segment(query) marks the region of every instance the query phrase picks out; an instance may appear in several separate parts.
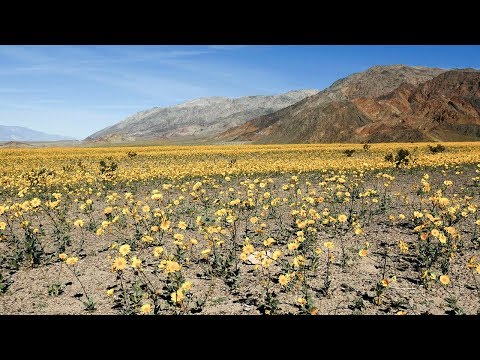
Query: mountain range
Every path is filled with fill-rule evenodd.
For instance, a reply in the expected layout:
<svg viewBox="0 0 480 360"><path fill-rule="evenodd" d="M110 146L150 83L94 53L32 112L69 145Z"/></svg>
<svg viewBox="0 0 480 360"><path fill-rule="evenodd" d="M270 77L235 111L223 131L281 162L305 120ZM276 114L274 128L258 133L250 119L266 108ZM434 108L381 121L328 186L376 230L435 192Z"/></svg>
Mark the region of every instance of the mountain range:
<svg viewBox="0 0 480 360"><path fill-rule="evenodd" d="M39 141L37 142L46 141L52 141L75 140L72 138L59 135L54 135L30 129L25 127L15 126L10 126L0 125L0 141Z"/></svg>
<svg viewBox="0 0 480 360"><path fill-rule="evenodd" d="M443 141L480 140L480 71L473 69L446 69L399 65L373 67L334 82L331 86L321 91L311 90L301 90L273 96L254 96L231 99L222 97L204 98L166 108L154 108L134 115L115 125L91 135L86 141L122 141L148 139L153 140L190 138L194 141L228 142L282 143L380 142Z"/></svg>
<svg viewBox="0 0 480 360"><path fill-rule="evenodd" d="M174 106L161 108L154 108L137 113L114 125L97 132L87 138L86 141L103 141L116 142L140 140L152 140L173 139L185 137L196 139L208 139L238 125L262 115L268 114L286 107L318 92L318 90L299 90L271 96L250 96L231 99L226 97L213 97L197 99Z"/></svg>

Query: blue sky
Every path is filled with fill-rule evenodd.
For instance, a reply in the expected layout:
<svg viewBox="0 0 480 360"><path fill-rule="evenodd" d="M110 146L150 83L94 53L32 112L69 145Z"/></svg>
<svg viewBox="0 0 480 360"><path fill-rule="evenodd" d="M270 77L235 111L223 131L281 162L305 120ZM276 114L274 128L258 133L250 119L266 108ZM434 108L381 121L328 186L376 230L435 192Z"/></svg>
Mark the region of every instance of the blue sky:
<svg viewBox="0 0 480 360"><path fill-rule="evenodd" d="M81 139L136 112L156 106L168 106L200 97L213 96L224 96L233 97L280 93L295 89L323 89L335 81L352 73L362 71L374 65L398 64L432 66L447 68L480 67L480 46L278 46L221 46L102 46L0 46L0 124L23 126L50 133L70 136Z"/></svg>

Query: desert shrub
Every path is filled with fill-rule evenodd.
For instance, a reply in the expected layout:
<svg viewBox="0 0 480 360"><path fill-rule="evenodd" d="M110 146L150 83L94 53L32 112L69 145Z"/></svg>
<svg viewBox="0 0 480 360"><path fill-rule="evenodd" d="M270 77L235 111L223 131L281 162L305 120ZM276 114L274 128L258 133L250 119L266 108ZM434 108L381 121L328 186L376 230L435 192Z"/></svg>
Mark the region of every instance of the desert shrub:
<svg viewBox="0 0 480 360"><path fill-rule="evenodd" d="M431 153L434 154L438 153L443 152L446 150L446 147L440 144L438 144L435 146L428 145L428 147Z"/></svg>
<svg viewBox="0 0 480 360"><path fill-rule="evenodd" d="M7 289L10 284L8 280L3 277L3 276L0 272L0 294L1 294L5 293Z"/></svg>
<svg viewBox="0 0 480 360"><path fill-rule="evenodd" d="M410 153L408 150L404 149L400 149L396 152L398 153L394 156L391 152L385 156L385 161L391 162L395 163L395 164L397 168L401 166L402 165L408 165L410 158L409 160Z"/></svg>
<svg viewBox="0 0 480 360"><path fill-rule="evenodd" d="M353 149L347 149L342 152L348 157L350 157L354 154L355 150Z"/></svg>
<svg viewBox="0 0 480 360"><path fill-rule="evenodd" d="M390 153L386 155L384 159L386 160L384 161L390 162L394 162L394 155L391 153Z"/></svg>
<svg viewBox="0 0 480 360"><path fill-rule="evenodd" d="M101 160L99 164L100 164L100 173L103 174L108 174L112 173L116 171L118 167L118 164L112 160L110 163L106 162L105 160Z"/></svg>
<svg viewBox="0 0 480 360"><path fill-rule="evenodd" d="M115 179L117 174L116 172L118 168L118 164L111 158L106 159L111 161L108 161L102 160L99 162L100 168L100 175L103 182L109 182Z"/></svg>

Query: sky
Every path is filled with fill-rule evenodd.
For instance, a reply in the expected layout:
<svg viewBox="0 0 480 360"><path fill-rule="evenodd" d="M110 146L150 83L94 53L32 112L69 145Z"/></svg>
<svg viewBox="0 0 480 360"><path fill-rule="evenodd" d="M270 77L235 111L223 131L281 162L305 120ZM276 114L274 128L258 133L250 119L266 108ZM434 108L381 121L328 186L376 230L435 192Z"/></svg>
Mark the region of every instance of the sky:
<svg viewBox="0 0 480 360"><path fill-rule="evenodd" d="M107 46L103 45L89 46L81 45L59 46L0 46L0 125L24 126L35 130L82 139L103 128L112 125L137 112L154 107L170 106L196 98L212 96L237 97L255 95L270 95L298 89L324 89L340 78L376 65L399 64L448 68L480 68L480 46L396 46L348 45L344 46L296 45L251 45L247 46L209 45L181 46Z"/></svg>

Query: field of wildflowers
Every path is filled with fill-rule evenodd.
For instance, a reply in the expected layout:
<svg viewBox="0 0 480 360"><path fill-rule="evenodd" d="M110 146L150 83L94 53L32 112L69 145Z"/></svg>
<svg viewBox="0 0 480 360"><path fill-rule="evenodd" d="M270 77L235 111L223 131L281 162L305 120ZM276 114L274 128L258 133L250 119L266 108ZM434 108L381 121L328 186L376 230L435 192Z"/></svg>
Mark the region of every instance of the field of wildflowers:
<svg viewBox="0 0 480 360"><path fill-rule="evenodd" d="M0 313L71 314L376 314L480 314L480 143L446 143L436 147L421 143L381 144L194 146L27 149L0 149Z"/></svg>

